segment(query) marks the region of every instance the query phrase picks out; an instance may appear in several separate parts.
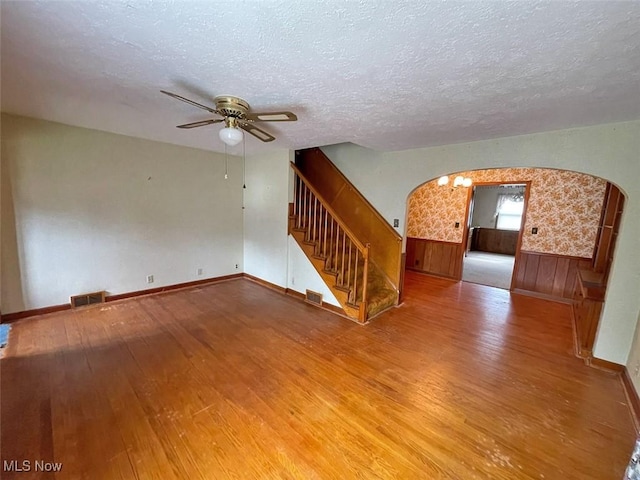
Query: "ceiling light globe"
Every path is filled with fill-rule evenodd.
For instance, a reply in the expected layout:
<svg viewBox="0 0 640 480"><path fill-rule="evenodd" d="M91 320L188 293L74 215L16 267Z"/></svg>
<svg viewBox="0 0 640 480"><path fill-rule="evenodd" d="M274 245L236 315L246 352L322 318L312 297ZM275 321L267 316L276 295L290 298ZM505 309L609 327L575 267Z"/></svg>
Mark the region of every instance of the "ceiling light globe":
<svg viewBox="0 0 640 480"><path fill-rule="evenodd" d="M456 176L454 180L453 185L455 187L461 186L463 184L464 178L461 176Z"/></svg>
<svg viewBox="0 0 640 480"><path fill-rule="evenodd" d="M447 176L441 176L438 180L438 182L437 182L439 186L443 186L446 185L449 181L449 177Z"/></svg>
<svg viewBox="0 0 640 480"><path fill-rule="evenodd" d="M466 179L465 177L462 183L463 187L470 187L472 184L472 179L467 177Z"/></svg>
<svg viewBox="0 0 640 480"><path fill-rule="evenodd" d="M240 143L243 139L243 133L239 128L226 127L220 130L219 135L220 139L226 144L230 146L234 146Z"/></svg>

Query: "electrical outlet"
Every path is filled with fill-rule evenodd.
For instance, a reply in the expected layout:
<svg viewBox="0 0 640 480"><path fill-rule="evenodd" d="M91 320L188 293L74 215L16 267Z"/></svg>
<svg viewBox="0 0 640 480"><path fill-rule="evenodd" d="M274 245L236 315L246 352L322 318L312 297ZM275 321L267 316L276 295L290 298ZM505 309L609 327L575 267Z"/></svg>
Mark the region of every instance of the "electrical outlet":
<svg viewBox="0 0 640 480"><path fill-rule="evenodd" d="M238 265L236 262L235 267L237 269L238 269Z"/></svg>
<svg viewBox="0 0 640 480"><path fill-rule="evenodd" d="M198 268L197 271L197 275L200 276L203 274L203 270L202 268Z"/></svg>
<svg viewBox="0 0 640 480"><path fill-rule="evenodd" d="M148 275L146 278L148 284L150 284L154 282L154 276L152 275Z"/></svg>
<svg viewBox="0 0 640 480"><path fill-rule="evenodd" d="M399 219L394 219L393 222L393 227L399 227Z"/></svg>
<svg viewBox="0 0 640 480"><path fill-rule="evenodd" d="M455 228L459 228L460 226L460 222L455 222Z"/></svg>
<svg viewBox="0 0 640 480"><path fill-rule="evenodd" d="M538 233L538 229L537 227L533 227L531 231L532 234L535 235Z"/></svg>

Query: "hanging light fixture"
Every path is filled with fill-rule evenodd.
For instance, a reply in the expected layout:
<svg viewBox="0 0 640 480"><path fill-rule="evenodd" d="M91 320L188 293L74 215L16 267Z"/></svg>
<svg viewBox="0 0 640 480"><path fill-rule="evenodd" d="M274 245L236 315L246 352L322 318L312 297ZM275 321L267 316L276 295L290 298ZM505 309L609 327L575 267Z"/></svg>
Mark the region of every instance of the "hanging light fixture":
<svg viewBox="0 0 640 480"><path fill-rule="evenodd" d="M242 130L239 129L236 118L232 117L226 117L225 120L225 128L222 128L219 133L219 138L227 145L232 147L237 145L243 140L244 136Z"/></svg>
<svg viewBox="0 0 640 480"><path fill-rule="evenodd" d="M454 178L453 184L453 188L461 187L470 187L473 183L471 178L459 175ZM449 182L449 176L441 176L436 183L440 186L446 186Z"/></svg>

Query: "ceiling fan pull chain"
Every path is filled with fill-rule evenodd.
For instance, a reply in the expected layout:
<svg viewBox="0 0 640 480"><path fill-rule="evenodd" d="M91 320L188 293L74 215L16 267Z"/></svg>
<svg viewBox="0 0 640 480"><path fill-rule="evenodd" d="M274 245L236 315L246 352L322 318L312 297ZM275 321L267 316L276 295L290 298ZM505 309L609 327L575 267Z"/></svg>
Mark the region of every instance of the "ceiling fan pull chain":
<svg viewBox="0 0 640 480"><path fill-rule="evenodd" d="M224 176L225 180L228 179L228 159L227 150L227 146L228 145L224 144L225 166L225 172Z"/></svg>

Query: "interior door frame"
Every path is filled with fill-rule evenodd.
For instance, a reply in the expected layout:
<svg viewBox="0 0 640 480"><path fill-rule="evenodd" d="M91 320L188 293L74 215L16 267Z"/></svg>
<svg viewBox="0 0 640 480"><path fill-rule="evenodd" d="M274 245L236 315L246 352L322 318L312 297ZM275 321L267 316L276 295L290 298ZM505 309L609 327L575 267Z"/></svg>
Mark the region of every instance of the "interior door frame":
<svg viewBox="0 0 640 480"><path fill-rule="evenodd" d="M512 185L516 184L525 186L524 195L524 202L521 226L519 231L514 259L514 264L509 291L513 291L516 277L520 261L520 254L523 235L525 227L531 186L531 180L508 180L510 181L474 182L472 186L468 189L464 223L462 247L459 259L459 267L460 277L458 280L462 281L464 257L467 249L468 238L471 218L471 213L470 209L474 194L474 187L481 186L489 186Z"/></svg>

